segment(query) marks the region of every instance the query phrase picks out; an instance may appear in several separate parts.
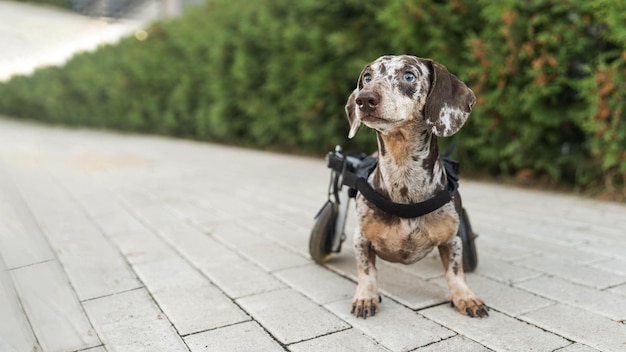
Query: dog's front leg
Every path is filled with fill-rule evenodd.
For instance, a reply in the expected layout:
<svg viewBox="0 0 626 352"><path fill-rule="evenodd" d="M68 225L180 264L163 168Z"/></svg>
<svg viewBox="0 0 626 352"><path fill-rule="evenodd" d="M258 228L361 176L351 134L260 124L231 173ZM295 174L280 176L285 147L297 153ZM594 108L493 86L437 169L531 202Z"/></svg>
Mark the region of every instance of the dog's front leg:
<svg viewBox="0 0 626 352"><path fill-rule="evenodd" d="M351 312L357 317L367 318L368 315L373 316L376 314L380 300L377 285L377 271L375 265L375 254L370 241L365 238L362 233L358 225L355 231L354 244L358 275L358 284L352 304L352 308Z"/></svg>
<svg viewBox="0 0 626 352"><path fill-rule="evenodd" d="M444 265L445 275L451 294L452 303L462 314L466 314L472 317L476 316L481 317L488 316L488 309L480 298L475 295L468 285L466 281L463 269L462 252L462 240L458 236L454 236L449 242L438 247L441 258Z"/></svg>

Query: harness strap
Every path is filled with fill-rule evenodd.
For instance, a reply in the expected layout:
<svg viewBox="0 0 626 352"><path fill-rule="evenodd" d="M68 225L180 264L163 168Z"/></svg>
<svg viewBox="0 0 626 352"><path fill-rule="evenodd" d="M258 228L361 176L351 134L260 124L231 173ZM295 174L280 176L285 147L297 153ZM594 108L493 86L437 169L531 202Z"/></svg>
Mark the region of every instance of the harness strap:
<svg viewBox="0 0 626 352"><path fill-rule="evenodd" d="M371 203L384 212L404 218L416 218L433 212L452 200L458 188L458 163L446 157L441 157L446 173L448 187L431 198L427 200L417 203L395 203L378 193L369 183L366 178L350 171L344 169L342 183L350 188L358 190Z"/></svg>

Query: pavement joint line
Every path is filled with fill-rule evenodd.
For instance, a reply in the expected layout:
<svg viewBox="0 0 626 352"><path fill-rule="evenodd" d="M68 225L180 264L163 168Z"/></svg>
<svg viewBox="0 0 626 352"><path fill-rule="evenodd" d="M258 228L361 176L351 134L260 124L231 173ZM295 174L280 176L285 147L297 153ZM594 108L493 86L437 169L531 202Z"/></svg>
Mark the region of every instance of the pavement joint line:
<svg viewBox="0 0 626 352"><path fill-rule="evenodd" d="M91 297L81 301L80 300L81 304L84 303L93 301L98 300L104 298L111 297L122 294L135 291L144 289L145 291L146 287L144 286L140 286L142 287L138 287L124 290L117 292L104 295L95 297Z"/></svg>
<svg viewBox="0 0 626 352"><path fill-rule="evenodd" d="M211 328L198 331L195 331L187 334L181 335L179 336L183 337L187 337L196 335L225 328L239 325L248 323L253 321L258 323L258 321L257 321L251 317L249 318L251 319L227 324L224 325Z"/></svg>
<svg viewBox="0 0 626 352"><path fill-rule="evenodd" d="M443 338L440 340L431 342L425 345L419 347L415 349L409 351L409 352L418 351L423 348L443 342L456 337L462 336L475 342L480 344L479 342L472 339L466 336L461 335L457 332L453 330L450 330L456 334L454 335ZM489 351L493 351L484 346L481 346Z"/></svg>
<svg viewBox="0 0 626 352"><path fill-rule="evenodd" d="M90 352L88 351L93 350L99 348L106 348L104 344L99 344L101 345L98 345L90 347L83 349L76 350L75 352Z"/></svg>
<svg viewBox="0 0 626 352"><path fill-rule="evenodd" d="M317 339L322 337L331 335L346 331L351 329L355 329L359 331L360 332L359 328L355 328L348 323L347 322L345 323L349 326L348 327L338 330L325 333L312 337L303 339L298 341L292 342L286 345L286 346L290 346L295 344L313 340Z"/></svg>
<svg viewBox="0 0 626 352"><path fill-rule="evenodd" d="M27 322L30 329L30 331L32 335L35 340L36 346L34 347L39 348L40 348L41 344L41 342L35 331L32 320L31 319L26 312L24 305L24 303L22 299L17 292L16 288L13 282L11 282L12 289L16 291L16 297L20 307L20 310L22 314L25 318ZM4 260L1 258L0 256L0 260Z"/></svg>
<svg viewBox="0 0 626 352"><path fill-rule="evenodd" d="M53 258L49 259L41 261L23 265L7 269L9 270L7 271L12 271L30 267L54 261L57 261L58 263L58 259L56 258Z"/></svg>

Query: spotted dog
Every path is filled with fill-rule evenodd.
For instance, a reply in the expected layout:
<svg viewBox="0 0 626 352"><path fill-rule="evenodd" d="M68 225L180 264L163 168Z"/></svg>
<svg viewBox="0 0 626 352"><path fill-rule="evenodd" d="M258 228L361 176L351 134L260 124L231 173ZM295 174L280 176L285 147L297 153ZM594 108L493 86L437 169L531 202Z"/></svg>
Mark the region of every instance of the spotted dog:
<svg viewBox="0 0 626 352"><path fill-rule="evenodd" d="M476 100L474 93L443 66L430 60L411 56L384 56L365 66L361 73L356 89L352 92L345 107L350 125L348 137L352 139L362 124L375 130L378 142L378 164L367 180L377 192L396 203L416 203L426 200L447 187L446 172L439 157L437 137L447 137L457 132L466 121ZM358 284L352 304L352 313L359 317L374 316L379 308L376 261L377 256L387 261L411 264L421 259L437 247L444 266L446 280L450 290L452 303L461 313L474 317L488 316L488 309L480 298L475 295L466 282L462 264L462 241L457 235L461 211L461 199L458 191L451 201L435 211L416 218L403 218L386 213L376 207L359 194L356 200L357 224L354 236L354 244L358 273Z"/></svg>

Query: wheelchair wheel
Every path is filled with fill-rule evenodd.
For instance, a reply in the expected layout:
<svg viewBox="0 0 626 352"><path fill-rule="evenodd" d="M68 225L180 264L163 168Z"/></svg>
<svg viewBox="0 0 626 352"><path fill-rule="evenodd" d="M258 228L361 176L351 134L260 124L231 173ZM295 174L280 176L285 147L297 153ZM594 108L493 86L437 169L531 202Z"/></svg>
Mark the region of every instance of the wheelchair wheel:
<svg viewBox="0 0 626 352"><path fill-rule="evenodd" d="M462 208L461 221L459 227L458 235L462 239L463 249L463 267L465 272L471 272L475 270L478 264L478 260L476 248L475 243L475 235L472 230L466 210Z"/></svg>
<svg viewBox="0 0 626 352"><path fill-rule="evenodd" d="M335 224L338 211L337 205L329 200L322 208L316 217L316 221L311 232L309 247L309 251L312 259L318 264L322 264L331 258L331 250L335 228Z"/></svg>

